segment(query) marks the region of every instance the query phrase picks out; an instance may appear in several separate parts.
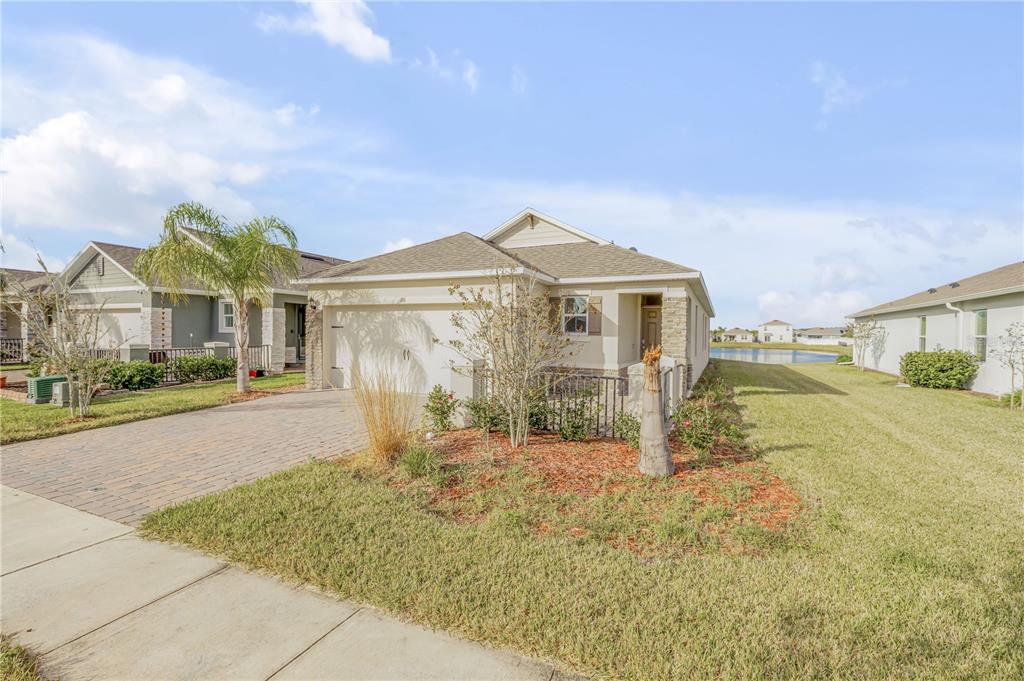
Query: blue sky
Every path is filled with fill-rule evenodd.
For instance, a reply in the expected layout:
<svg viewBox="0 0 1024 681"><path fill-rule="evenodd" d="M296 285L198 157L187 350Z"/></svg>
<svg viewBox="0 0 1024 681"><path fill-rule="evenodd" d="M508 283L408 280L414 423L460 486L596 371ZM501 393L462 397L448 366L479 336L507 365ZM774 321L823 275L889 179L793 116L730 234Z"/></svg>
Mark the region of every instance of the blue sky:
<svg viewBox="0 0 1024 681"><path fill-rule="evenodd" d="M717 324L750 326L773 316L806 325L834 323L855 309L1024 258L1024 88L1024 13L1020 4L427 4L324 5L299 3L2 4L3 70L4 265L29 266L35 248L57 267L91 239L145 245L155 240L163 210L182 199L202 200L235 220L272 212L295 226L305 249L353 259L462 230L482 234L527 205L620 243L703 270L718 312Z"/></svg>

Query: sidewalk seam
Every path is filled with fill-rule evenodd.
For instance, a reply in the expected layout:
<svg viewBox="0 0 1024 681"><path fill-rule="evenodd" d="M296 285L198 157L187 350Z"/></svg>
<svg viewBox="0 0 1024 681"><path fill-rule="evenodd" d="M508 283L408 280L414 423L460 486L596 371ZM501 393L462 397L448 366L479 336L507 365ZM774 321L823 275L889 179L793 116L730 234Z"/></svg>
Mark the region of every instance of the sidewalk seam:
<svg viewBox="0 0 1024 681"><path fill-rule="evenodd" d="M74 549L65 552L7 572L0 575L1 578L42 564L104 543L135 533L136 529L130 529L122 534L117 535Z"/></svg>
<svg viewBox="0 0 1024 681"><path fill-rule="evenodd" d="M362 610L362 607L358 607L334 626L293 657L267 677L264 681L271 681L272 678L296 661L325 638L336 630Z"/></svg>
<svg viewBox="0 0 1024 681"><path fill-rule="evenodd" d="M171 596L194 585L199 582L216 575L228 569L231 565L224 563L216 569L186 584L141 605L90 630L40 654L40 658L44 657L50 654L107 626Z"/></svg>

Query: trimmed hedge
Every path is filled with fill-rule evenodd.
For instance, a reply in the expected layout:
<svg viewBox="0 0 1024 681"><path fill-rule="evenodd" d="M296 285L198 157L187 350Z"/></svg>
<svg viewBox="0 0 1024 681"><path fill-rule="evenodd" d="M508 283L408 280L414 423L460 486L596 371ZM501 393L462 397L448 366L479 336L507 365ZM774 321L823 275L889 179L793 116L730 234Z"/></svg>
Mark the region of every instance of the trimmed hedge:
<svg viewBox="0 0 1024 681"><path fill-rule="evenodd" d="M218 359L208 355L186 356L175 358L168 363L169 370L180 383L187 383L197 381L210 381L228 378L235 375L236 369L236 360L232 358Z"/></svg>
<svg viewBox="0 0 1024 681"><path fill-rule="evenodd" d="M905 353L900 360L900 374L910 386L945 389L961 389L974 378L978 370L978 362L973 354L959 350L940 350L924 352L917 351Z"/></svg>
<svg viewBox="0 0 1024 681"><path fill-rule="evenodd" d="M163 382L165 369L164 364L154 364L141 360L135 360L127 363L119 362L112 363L107 373L106 382L114 389L127 389L132 391L156 387Z"/></svg>

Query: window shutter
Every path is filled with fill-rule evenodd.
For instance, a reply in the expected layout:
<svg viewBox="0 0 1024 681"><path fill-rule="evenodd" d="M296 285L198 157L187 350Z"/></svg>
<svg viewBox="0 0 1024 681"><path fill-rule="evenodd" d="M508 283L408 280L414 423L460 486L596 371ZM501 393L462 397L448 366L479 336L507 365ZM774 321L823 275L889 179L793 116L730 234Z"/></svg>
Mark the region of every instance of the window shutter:
<svg viewBox="0 0 1024 681"><path fill-rule="evenodd" d="M561 299L558 297L548 297L550 320L551 324L556 327L561 331Z"/></svg>
<svg viewBox="0 0 1024 681"><path fill-rule="evenodd" d="M598 296L592 296L588 298L588 335L593 336L598 336L602 335L602 297Z"/></svg>

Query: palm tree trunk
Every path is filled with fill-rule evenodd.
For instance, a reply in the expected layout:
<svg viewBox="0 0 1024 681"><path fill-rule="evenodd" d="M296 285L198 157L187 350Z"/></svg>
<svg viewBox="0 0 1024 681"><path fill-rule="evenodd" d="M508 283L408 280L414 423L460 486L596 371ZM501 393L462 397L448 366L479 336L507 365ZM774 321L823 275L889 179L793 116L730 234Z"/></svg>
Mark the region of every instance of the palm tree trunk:
<svg viewBox="0 0 1024 681"><path fill-rule="evenodd" d="M638 467L642 474L650 476L671 476L674 472L674 464L668 444L662 400L660 367L661 347L657 347L644 353L644 385L641 398L641 409L640 456Z"/></svg>
<svg viewBox="0 0 1024 681"><path fill-rule="evenodd" d="M236 368L236 392L243 393L250 391L249 365L248 360L249 336L248 303L243 300L234 300L235 307L238 312L235 328L236 342L238 353Z"/></svg>

